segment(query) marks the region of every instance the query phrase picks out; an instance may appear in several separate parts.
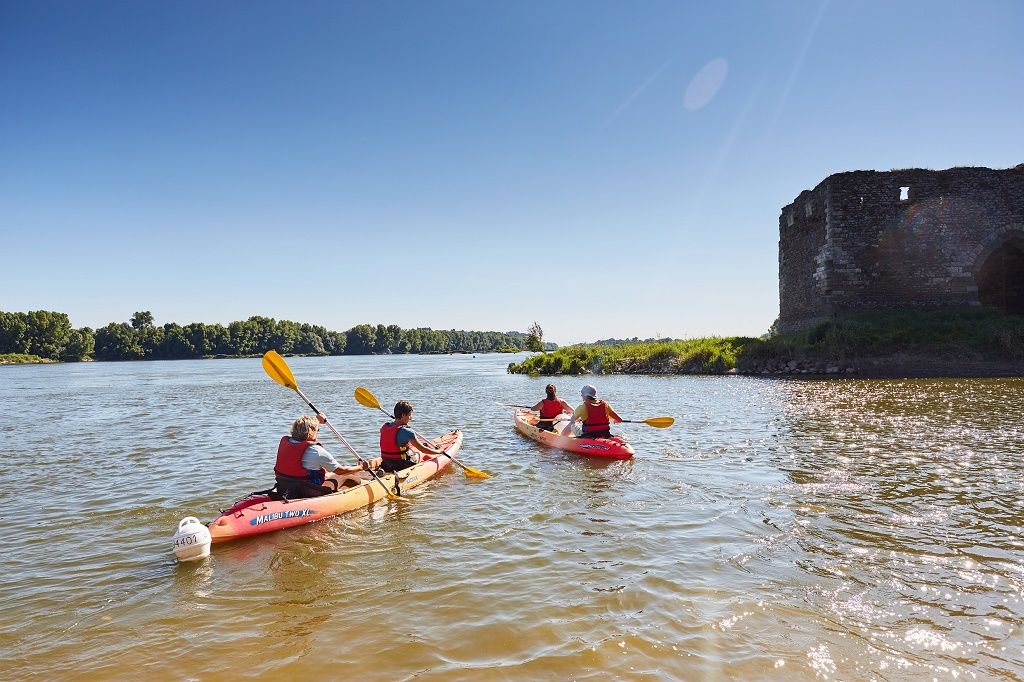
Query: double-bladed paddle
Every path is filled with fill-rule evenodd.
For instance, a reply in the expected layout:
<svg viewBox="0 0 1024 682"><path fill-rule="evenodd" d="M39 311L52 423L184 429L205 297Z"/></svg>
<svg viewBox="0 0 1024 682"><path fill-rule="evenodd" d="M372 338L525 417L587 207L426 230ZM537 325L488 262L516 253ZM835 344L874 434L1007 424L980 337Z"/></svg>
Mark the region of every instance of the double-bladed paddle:
<svg viewBox="0 0 1024 682"><path fill-rule="evenodd" d="M671 426L674 422L674 418L670 417L656 417L643 420L622 420L622 423L643 423L656 428L666 428Z"/></svg>
<svg viewBox="0 0 1024 682"><path fill-rule="evenodd" d="M367 389L360 386L355 389L354 394L355 400L360 404L366 407L379 410L394 420L395 417L382 407L376 396ZM491 474L466 466L452 455L446 452L444 454L463 469L466 476L481 478L490 478Z"/></svg>
<svg viewBox="0 0 1024 682"><path fill-rule="evenodd" d="M622 423L643 423L656 428L667 428L674 424L674 418L670 417L654 417L643 420L622 420ZM533 408L528 406L502 403L496 403L503 406L519 408L523 409L532 410Z"/></svg>
<svg viewBox="0 0 1024 682"><path fill-rule="evenodd" d="M290 369L282 356L272 349L265 353L262 360L263 370L277 383L296 392L317 415L322 414L299 388ZM327 419L325 414L325 424L357 460L361 463L366 463L348 442ZM390 490L373 470L367 469L374 479L382 485L389 499L397 500L404 499Z"/></svg>

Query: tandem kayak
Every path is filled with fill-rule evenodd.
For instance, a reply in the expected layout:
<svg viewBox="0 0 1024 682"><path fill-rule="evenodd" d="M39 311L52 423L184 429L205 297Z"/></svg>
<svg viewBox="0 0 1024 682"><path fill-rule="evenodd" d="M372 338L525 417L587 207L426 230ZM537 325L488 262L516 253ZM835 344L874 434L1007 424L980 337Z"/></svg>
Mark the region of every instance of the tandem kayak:
<svg viewBox="0 0 1024 682"><path fill-rule="evenodd" d="M529 438L548 446L591 457L618 459L631 459L635 453L631 445L622 437L616 436L609 438L590 438L560 435L560 433L541 430L535 426L540 416L528 410L517 409L514 414L515 429Z"/></svg>
<svg viewBox="0 0 1024 682"><path fill-rule="evenodd" d="M289 500L274 501L267 495L254 495L240 501L209 523L208 528L214 544L265 533L313 522L366 506L387 496L384 487L373 478L361 485L319 497ZM451 463L451 458L444 455L425 455L419 463L400 472L399 486L402 493L434 477ZM452 455L458 454L463 438L462 431L454 431L430 441L436 446L446 450ZM387 474L380 477L389 490L393 490L395 474ZM328 474L329 479L337 478L332 474Z"/></svg>

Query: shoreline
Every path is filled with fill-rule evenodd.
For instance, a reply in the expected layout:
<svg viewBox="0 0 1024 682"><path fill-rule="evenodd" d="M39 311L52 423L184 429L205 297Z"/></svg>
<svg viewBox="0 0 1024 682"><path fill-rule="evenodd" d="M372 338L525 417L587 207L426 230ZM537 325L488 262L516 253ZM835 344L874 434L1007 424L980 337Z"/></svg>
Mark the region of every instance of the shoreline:
<svg viewBox="0 0 1024 682"><path fill-rule="evenodd" d="M57 360L22 354L0 354L0 367L9 366L48 364L111 363L152 362L167 361L208 360L237 359L260 359L263 354L237 355L226 355L220 354L197 357L175 358L96 359L91 357L87 357L76 360ZM310 354L290 353L282 357L365 357L408 356L477 355L510 355L525 352L521 350L511 351L434 351L423 353L392 353L340 354L336 355L324 354Z"/></svg>
<svg viewBox="0 0 1024 682"><path fill-rule="evenodd" d="M741 369L735 367L720 371L712 371L674 368L668 363L659 368L649 367L645 370L616 370L598 373L585 373L592 376L611 375L663 376L737 376L757 378L859 379L942 378L1005 378L1024 377L1024 361L1001 361L969 360L906 355L885 357L868 357L852 359L840 362L791 361Z"/></svg>

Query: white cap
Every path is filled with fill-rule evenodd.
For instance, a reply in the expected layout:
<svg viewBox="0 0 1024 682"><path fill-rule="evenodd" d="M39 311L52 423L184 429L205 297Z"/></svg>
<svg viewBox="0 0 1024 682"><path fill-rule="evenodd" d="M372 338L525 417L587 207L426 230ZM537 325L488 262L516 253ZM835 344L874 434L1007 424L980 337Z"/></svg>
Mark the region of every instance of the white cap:
<svg viewBox="0 0 1024 682"><path fill-rule="evenodd" d="M581 390L581 394L583 397L596 398L597 391L595 387L591 385L585 385Z"/></svg>

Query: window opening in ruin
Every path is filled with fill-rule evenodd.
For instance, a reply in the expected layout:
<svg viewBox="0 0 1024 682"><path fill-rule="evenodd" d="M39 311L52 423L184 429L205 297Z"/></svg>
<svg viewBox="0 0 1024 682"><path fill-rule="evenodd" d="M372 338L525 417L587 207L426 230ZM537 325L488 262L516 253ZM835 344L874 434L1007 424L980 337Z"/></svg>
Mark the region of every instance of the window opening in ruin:
<svg viewBox="0 0 1024 682"><path fill-rule="evenodd" d="M981 267L976 277L980 302L1000 309L1009 314L1024 315L1024 241L1012 241L1004 244L989 256Z"/></svg>
<svg viewBox="0 0 1024 682"><path fill-rule="evenodd" d="M793 226L795 221L795 218L793 212L789 212L787 215L787 225L789 226Z"/></svg>
<svg viewBox="0 0 1024 682"><path fill-rule="evenodd" d="M805 213L806 217L811 217L813 213L813 204L809 202L805 205Z"/></svg>
<svg viewBox="0 0 1024 682"><path fill-rule="evenodd" d="M905 201L909 200L909 186L900 186L900 201Z"/></svg>

